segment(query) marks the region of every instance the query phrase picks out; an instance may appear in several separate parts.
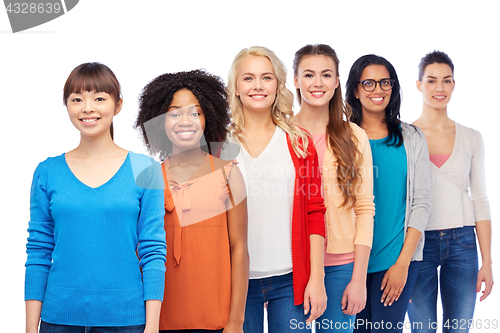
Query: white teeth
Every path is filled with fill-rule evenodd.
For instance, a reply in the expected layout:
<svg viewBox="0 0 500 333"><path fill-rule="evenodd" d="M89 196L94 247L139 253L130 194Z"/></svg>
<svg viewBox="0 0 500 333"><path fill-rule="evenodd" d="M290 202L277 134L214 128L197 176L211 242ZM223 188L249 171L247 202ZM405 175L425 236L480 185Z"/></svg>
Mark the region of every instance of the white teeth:
<svg viewBox="0 0 500 333"><path fill-rule="evenodd" d="M97 118L92 118L94 119L81 119L83 122L90 123L97 121Z"/></svg>
<svg viewBox="0 0 500 333"><path fill-rule="evenodd" d="M325 93L323 92L312 92L313 95L318 96L322 95Z"/></svg>
<svg viewBox="0 0 500 333"><path fill-rule="evenodd" d="M376 101L381 101L384 99L381 97L379 98L371 98L371 100Z"/></svg>
<svg viewBox="0 0 500 333"><path fill-rule="evenodd" d="M195 131L191 132L176 132L179 134L184 135L193 134L194 132Z"/></svg>

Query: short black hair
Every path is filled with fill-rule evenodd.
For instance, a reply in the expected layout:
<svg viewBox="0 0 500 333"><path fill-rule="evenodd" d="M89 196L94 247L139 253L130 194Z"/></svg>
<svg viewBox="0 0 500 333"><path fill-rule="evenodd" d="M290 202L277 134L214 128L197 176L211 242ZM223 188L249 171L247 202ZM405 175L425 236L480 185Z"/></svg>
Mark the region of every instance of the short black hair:
<svg viewBox="0 0 500 333"><path fill-rule="evenodd" d="M452 72L453 75L454 73L454 66L452 61L450 57L444 52L435 50L435 51L429 53L424 56L421 60L418 67L419 71L418 77L419 81L421 81L424 75L425 69L428 65L430 65L434 63L442 63L447 65L451 68Z"/></svg>
<svg viewBox="0 0 500 333"><path fill-rule="evenodd" d="M168 73L159 76L145 86L139 98L139 113L134 128L139 129L142 135L144 142L152 156L158 157L162 161L172 154L172 144L166 135L164 127L159 127L154 133L146 132L144 124L148 121L166 113L173 99L174 94L178 91L184 89L188 89L198 100L205 116L205 125L204 136L207 143L214 142L224 142L227 138L230 119L229 109L226 90L222 79L203 70L194 70L186 72ZM201 148L207 149L206 145Z"/></svg>
<svg viewBox="0 0 500 333"><path fill-rule="evenodd" d="M356 98L355 93L361 76L364 69L370 65L381 65L387 68L390 75L390 79L394 79L390 100L385 110L385 119L388 131L388 136L385 142L388 145L395 145L398 147L403 144L403 138L400 126L401 123L400 118L401 94L399 80L395 69L391 63L383 57L374 54L370 54L361 57L355 61L350 70L346 86L346 102L352 107L351 121L361 126L362 121L362 107L360 101Z"/></svg>

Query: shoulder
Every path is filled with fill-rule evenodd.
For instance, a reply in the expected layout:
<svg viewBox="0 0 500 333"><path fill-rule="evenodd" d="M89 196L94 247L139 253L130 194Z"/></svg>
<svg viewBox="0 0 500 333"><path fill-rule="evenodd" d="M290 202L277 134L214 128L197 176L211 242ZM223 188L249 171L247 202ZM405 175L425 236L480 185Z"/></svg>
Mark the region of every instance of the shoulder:
<svg viewBox="0 0 500 333"><path fill-rule="evenodd" d="M474 150L483 147L484 145L482 134L478 131L469 127L467 127L456 122L455 121L456 131L460 131L459 136L459 138L463 139L465 144L467 145L469 149Z"/></svg>
<svg viewBox="0 0 500 333"><path fill-rule="evenodd" d="M414 125L401 121L401 128L404 140L405 142L408 138L410 140L414 140L418 142L426 142L424 133L423 133L421 129Z"/></svg>
<svg viewBox="0 0 500 333"><path fill-rule="evenodd" d="M65 154L62 154L57 156L51 157L49 157L43 161L39 163L36 169L36 171L41 172L50 172L51 170L55 170L61 166L65 164Z"/></svg>
<svg viewBox="0 0 500 333"><path fill-rule="evenodd" d="M361 144L369 143L369 140L367 135L365 131L358 125L352 122L349 122L349 124L353 134L358 140Z"/></svg>
<svg viewBox="0 0 500 333"><path fill-rule="evenodd" d="M161 172L161 167L160 163L152 158L145 155L136 153L129 151L128 155L130 163L136 184L140 187L153 189L154 188L163 188L163 178Z"/></svg>

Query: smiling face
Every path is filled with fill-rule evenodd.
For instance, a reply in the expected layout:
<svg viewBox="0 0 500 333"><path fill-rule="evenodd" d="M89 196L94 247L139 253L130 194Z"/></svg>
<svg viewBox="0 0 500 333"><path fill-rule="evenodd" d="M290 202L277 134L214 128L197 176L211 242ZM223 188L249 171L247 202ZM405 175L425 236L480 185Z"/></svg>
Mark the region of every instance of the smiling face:
<svg viewBox="0 0 500 333"><path fill-rule="evenodd" d="M423 81L417 81L417 89L422 92L425 105L433 109L438 110L446 109L451 97L452 93L454 90L455 83L453 79L453 72L449 65L442 63L434 63L426 66L422 80Z"/></svg>
<svg viewBox="0 0 500 333"><path fill-rule="evenodd" d="M296 89L300 89L301 98L303 102L315 107L327 106L332 98L339 83L334 60L332 58L322 55L312 55L303 57L298 66L297 70L297 74L294 78L294 84Z"/></svg>
<svg viewBox="0 0 500 333"><path fill-rule="evenodd" d="M192 148L200 146L200 141L203 136L205 125L205 116L201 108L198 100L190 90L186 89L181 89L174 94L172 101L167 111L165 122L165 130L168 137L172 143L172 154L178 153Z"/></svg>
<svg viewBox="0 0 500 333"><path fill-rule="evenodd" d="M385 111L390 101L392 90L382 90L379 83L377 83L376 88L372 91L367 91L363 88L361 83L358 83L355 93L355 97L360 101L362 107L363 117L365 113L375 113L379 114L381 118L385 118ZM390 74L386 67L382 65L368 65L363 71L359 79L359 81L371 79L377 81L385 79L390 79Z"/></svg>
<svg viewBox="0 0 500 333"><path fill-rule="evenodd" d="M273 104L276 98L278 81L269 58L258 56L249 56L242 61L238 69L236 84L236 94L240 99L243 106L243 112L270 112Z"/></svg>
<svg viewBox="0 0 500 333"><path fill-rule="evenodd" d="M82 135L87 136L94 137L102 135L110 135L109 129L113 120L113 116L119 113L121 109L122 103L121 99L116 103L110 95L104 92L85 91L83 92L76 92L70 94L66 102L68 113L71 121L76 128L80 131Z"/></svg>

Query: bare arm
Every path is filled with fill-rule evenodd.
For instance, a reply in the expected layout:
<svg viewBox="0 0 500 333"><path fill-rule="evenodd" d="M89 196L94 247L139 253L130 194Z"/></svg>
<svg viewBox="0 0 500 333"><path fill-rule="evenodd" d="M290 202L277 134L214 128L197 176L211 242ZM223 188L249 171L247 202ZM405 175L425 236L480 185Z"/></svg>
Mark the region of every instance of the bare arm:
<svg viewBox="0 0 500 333"><path fill-rule="evenodd" d="M484 220L476 222L476 229L482 260L482 265L478 273L478 277L477 281L476 290L477 292L481 291L481 288L483 281L485 285L485 288L479 300L482 301L488 297L492 290L493 284L492 264L491 251L491 221Z"/></svg>
<svg viewBox="0 0 500 333"><path fill-rule="evenodd" d="M309 323L321 316L326 309L327 301L327 297L324 282L324 237L316 234L310 234L310 252L311 274L305 290L304 299L304 315L310 312L310 316L305 322Z"/></svg>
<svg viewBox="0 0 500 333"><path fill-rule="evenodd" d="M355 253L354 266L351 280L350 282L344 291L341 304L342 305L343 313L347 315L354 315L360 312L364 309L366 302L367 295L366 286L367 268L371 249L367 246L363 245L355 245Z"/></svg>
<svg viewBox="0 0 500 333"><path fill-rule="evenodd" d="M227 199L227 208L228 228L231 256L231 291L230 310L227 324L223 332L226 333L239 333L243 332L243 326L247 293L248 289L249 269L249 256L247 246L247 230L248 216L247 209L246 192L243 179L238 167L234 166L229 179L229 184L235 207L233 207L230 198Z"/></svg>
<svg viewBox="0 0 500 333"><path fill-rule="evenodd" d="M421 236L421 232L409 226L401 252L396 262L386 273L383 279L381 287L384 291L380 302L384 302L384 306L392 305L394 301L397 301L405 286L409 267L411 260L418 245Z"/></svg>
<svg viewBox="0 0 500 333"><path fill-rule="evenodd" d="M147 333L157 333L159 330L159 322L161 306L162 302L158 300L148 300L144 303L146 303L146 324L144 332Z"/></svg>
<svg viewBox="0 0 500 333"><path fill-rule="evenodd" d="M28 300L24 303L26 303L26 333L37 333L38 331L39 324L42 305L42 302L35 300Z"/></svg>

